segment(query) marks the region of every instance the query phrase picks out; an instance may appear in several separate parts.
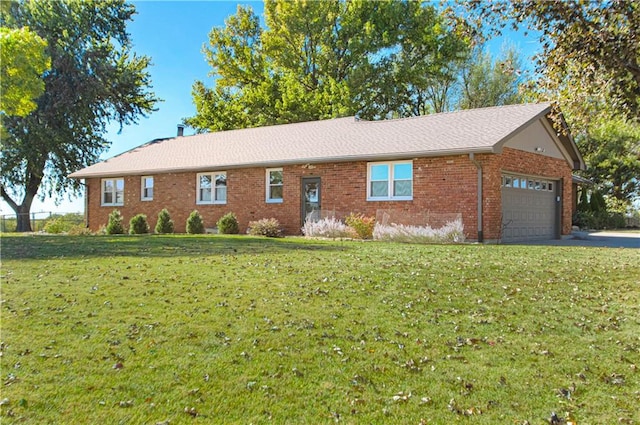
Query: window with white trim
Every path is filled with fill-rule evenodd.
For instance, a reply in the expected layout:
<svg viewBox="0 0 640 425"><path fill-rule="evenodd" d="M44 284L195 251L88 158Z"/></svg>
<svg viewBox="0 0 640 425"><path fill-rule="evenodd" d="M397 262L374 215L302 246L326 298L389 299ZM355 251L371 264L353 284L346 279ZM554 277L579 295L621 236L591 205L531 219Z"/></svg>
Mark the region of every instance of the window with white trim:
<svg viewBox="0 0 640 425"><path fill-rule="evenodd" d="M207 173L197 173L197 189L196 204L226 204L227 194L227 179L226 172L211 172Z"/></svg>
<svg viewBox="0 0 640 425"><path fill-rule="evenodd" d="M154 180L153 176L142 176L141 179L141 201L148 201L153 200Z"/></svg>
<svg viewBox="0 0 640 425"><path fill-rule="evenodd" d="M283 203L283 172L282 168L272 168L270 169L266 169L266 203Z"/></svg>
<svg viewBox="0 0 640 425"><path fill-rule="evenodd" d="M385 162L369 163L367 171L367 200L371 201L390 200L413 200L413 194L412 190L413 182L413 165L412 161L398 161L396 162Z"/></svg>
<svg viewBox="0 0 640 425"><path fill-rule="evenodd" d="M108 178L101 180L101 206L120 206L124 205L124 178Z"/></svg>

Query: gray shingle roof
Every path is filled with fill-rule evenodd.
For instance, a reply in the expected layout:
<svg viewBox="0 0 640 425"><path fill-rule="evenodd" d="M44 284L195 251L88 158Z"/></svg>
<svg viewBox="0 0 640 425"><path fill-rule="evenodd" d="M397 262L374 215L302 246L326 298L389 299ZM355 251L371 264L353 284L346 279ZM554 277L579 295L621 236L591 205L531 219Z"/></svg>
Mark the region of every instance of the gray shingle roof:
<svg viewBox="0 0 640 425"><path fill-rule="evenodd" d="M353 117L228 131L156 140L71 174L73 178L99 177L158 173L176 171L200 171L255 166L271 166L356 160L381 160L468 153L496 152L506 139L549 112L551 105L544 103L485 108L382 121L358 121Z"/></svg>

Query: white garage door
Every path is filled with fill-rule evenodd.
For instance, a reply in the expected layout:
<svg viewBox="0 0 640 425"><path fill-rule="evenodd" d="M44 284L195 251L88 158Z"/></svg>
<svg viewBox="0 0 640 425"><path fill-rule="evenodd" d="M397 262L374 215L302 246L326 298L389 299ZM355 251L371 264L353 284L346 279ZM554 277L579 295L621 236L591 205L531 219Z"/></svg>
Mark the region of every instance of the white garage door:
<svg viewBox="0 0 640 425"><path fill-rule="evenodd" d="M502 241L507 242L552 239L556 238L558 233L557 194L557 182L546 179L508 174L503 174L502 179L502 210L503 220Z"/></svg>

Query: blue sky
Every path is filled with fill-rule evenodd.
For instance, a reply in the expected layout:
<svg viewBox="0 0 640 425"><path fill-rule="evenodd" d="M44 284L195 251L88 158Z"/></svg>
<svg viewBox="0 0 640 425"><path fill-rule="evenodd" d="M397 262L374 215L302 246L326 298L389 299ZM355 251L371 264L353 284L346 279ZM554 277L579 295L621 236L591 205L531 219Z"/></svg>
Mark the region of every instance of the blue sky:
<svg viewBox="0 0 640 425"><path fill-rule="evenodd" d="M210 1L134 1L137 11L133 21L127 25L133 44L133 49L137 54L151 56L153 65L150 69L153 90L163 101L157 105L158 109L147 118L140 118L138 125L125 126L121 132L117 124L110 125L107 137L112 143L110 149L102 154L101 159L109 158L153 139L174 136L177 124L184 118L195 114L195 108L192 102L191 89L194 82L199 79L209 86L213 86L214 78L209 75L211 69L205 60L202 47L208 40L208 34L213 26L223 26L226 18L236 12L238 4L249 5L260 15L263 10L262 2ZM491 41L488 48L497 55L504 42L511 43L521 50L523 59L529 62L531 56L540 47L533 37L526 38L521 34L509 32L500 39ZM56 206L53 199L35 200L31 211L80 212L84 210L84 200L80 197L68 202L66 195L63 202ZM12 210L3 201L0 210L1 214L13 214ZM189 129L185 129L185 135L194 133Z"/></svg>

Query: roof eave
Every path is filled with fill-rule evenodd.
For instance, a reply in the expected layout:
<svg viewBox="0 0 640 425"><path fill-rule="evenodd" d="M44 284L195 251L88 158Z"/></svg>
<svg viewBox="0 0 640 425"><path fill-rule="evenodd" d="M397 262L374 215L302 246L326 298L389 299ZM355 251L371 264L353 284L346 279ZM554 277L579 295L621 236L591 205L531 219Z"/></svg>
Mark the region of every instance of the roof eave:
<svg viewBox="0 0 640 425"><path fill-rule="evenodd" d="M352 155L329 157L323 157L275 161L264 161L233 164L220 164L209 166L179 167L131 170L125 171L89 172L78 171L69 175L70 178L78 179L103 178L136 175L146 175L210 171L247 168L269 168L296 165L364 161L379 161L402 160L425 157L438 157L460 155L466 155L472 153L500 153L494 146L474 148L451 149L432 151L416 151L397 153L362 155Z"/></svg>

